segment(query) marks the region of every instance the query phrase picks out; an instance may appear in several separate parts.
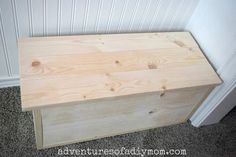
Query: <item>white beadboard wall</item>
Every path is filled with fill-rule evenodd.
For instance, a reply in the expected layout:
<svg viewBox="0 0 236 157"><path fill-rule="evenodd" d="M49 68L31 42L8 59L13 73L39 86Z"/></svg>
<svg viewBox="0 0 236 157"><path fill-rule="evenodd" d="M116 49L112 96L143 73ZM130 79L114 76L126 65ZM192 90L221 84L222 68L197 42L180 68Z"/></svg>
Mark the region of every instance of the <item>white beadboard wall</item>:
<svg viewBox="0 0 236 157"><path fill-rule="evenodd" d="M129 32L140 32L163 31L182 31L187 24L199 0L0 0L0 87L14 86L19 84L19 79L17 41L18 38L26 37L43 36L67 35L80 34L116 33Z"/></svg>

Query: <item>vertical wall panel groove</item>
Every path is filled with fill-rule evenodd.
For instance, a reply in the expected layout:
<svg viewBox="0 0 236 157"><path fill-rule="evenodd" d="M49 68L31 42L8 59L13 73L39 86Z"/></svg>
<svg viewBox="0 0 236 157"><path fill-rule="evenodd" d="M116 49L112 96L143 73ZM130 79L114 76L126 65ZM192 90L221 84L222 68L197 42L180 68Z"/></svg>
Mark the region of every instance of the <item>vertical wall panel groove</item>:
<svg viewBox="0 0 236 157"><path fill-rule="evenodd" d="M169 17L168 24L162 27L166 28L165 29L165 31L169 31L169 27L170 27L173 21L173 19L176 14L177 8L178 10L178 5L180 1L179 1L177 5L176 2L178 1L172 1L171 5L172 3L172 8L175 7L175 9L170 9L169 12Z"/></svg>
<svg viewBox="0 0 236 157"><path fill-rule="evenodd" d="M120 32L121 30L122 25L123 27L124 17L125 13L126 13L129 1L130 0L126 0L123 7L121 15L118 26L117 32Z"/></svg>
<svg viewBox="0 0 236 157"><path fill-rule="evenodd" d="M184 29L186 24L187 24L188 21L192 14L193 9L192 11L193 8L194 10L196 6L198 1L194 0L190 0L186 1L186 0L185 1L189 7L184 11L186 12L183 12L182 17L182 19L179 25L175 26L179 28L179 29L182 28Z"/></svg>
<svg viewBox="0 0 236 157"><path fill-rule="evenodd" d="M9 78L10 76L11 78L12 74L11 66L9 58L7 45L4 32L3 23L2 16L2 12L0 8L0 25L1 37L3 48L4 55L6 63L6 65Z"/></svg>
<svg viewBox="0 0 236 157"><path fill-rule="evenodd" d="M100 24L101 15L101 11L103 7L103 0L100 0L99 5L98 14L96 22L95 32L98 33Z"/></svg>
<svg viewBox="0 0 236 157"><path fill-rule="evenodd" d="M112 2L109 15L106 29L106 33L108 33L110 29L110 25L112 17L112 16L114 13L114 5L116 1L114 0L112 0Z"/></svg>
<svg viewBox="0 0 236 157"><path fill-rule="evenodd" d="M74 23L75 17L76 5L76 1L74 0L72 0L72 7L71 18L70 29L70 33L73 34L74 32Z"/></svg>
<svg viewBox="0 0 236 157"><path fill-rule="evenodd" d="M138 0L136 5L135 8L132 18L130 23L129 28L128 30L131 31L133 26L134 20L137 15L139 4L140 6L140 0Z"/></svg>
<svg viewBox="0 0 236 157"><path fill-rule="evenodd" d="M27 6L28 12L29 26L29 31L31 38L34 34L33 25L33 20L32 15L33 17L32 8L32 1L31 0L27 0Z"/></svg>
<svg viewBox="0 0 236 157"><path fill-rule="evenodd" d="M185 29L185 27L187 24L193 13L193 9L194 11L198 3L199 2L195 0L191 0L189 4L189 6L187 10L184 15L185 15L183 19L183 22L181 26L178 27L181 28Z"/></svg>
<svg viewBox="0 0 236 157"><path fill-rule="evenodd" d="M172 7L173 1L170 1L167 6L167 8L164 15L163 16L163 17L159 25L158 31L159 30L163 30L166 28L163 28L164 24L167 20L168 17L170 13L173 9Z"/></svg>
<svg viewBox="0 0 236 157"><path fill-rule="evenodd" d="M157 6L153 17L152 18L150 25L148 27L148 31L152 31L151 30L157 18L159 12L160 4L160 0L157 1Z"/></svg>
<svg viewBox="0 0 236 157"><path fill-rule="evenodd" d="M61 0L58 0L57 16L57 34L60 35L61 35L61 25L62 13L61 9L62 11Z"/></svg>
<svg viewBox="0 0 236 157"><path fill-rule="evenodd" d="M146 17L147 19L148 12L150 9L151 4L152 0L149 0L148 5L146 6L144 14L141 22L140 22L138 30L141 31L143 27Z"/></svg>
<svg viewBox="0 0 236 157"><path fill-rule="evenodd" d="M187 16L188 12L188 9L186 9L187 11L185 11L182 15L182 19L177 26L177 27L181 27L183 25L185 17ZM189 6L191 0L184 0L186 5L186 2Z"/></svg>
<svg viewBox="0 0 236 157"><path fill-rule="evenodd" d="M15 0L11 0L11 4L12 8L10 9L12 9L14 24L16 37L18 40L19 36L19 30L18 17L16 13L17 12L16 9L16 5Z"/></svg>
<svg viewBox="0 0 236 157"><path fill-rule="evenodd" d="M176 16L177 16L178 19L181 19L182 15L182 9L185 5L185 0L182 0L180 4L179 12L178 12ZM181 21L182 20L178 20L178 22L175 18L175 23L172 24L171 28L173 29L177 29L178 31L178 27Z"/></svg>
<svg viewBox="0 0 236 157"><path fill-rule="evenodd" d="M160 1L163 2L160 4L162 4L160 8L161 9L163 10L161 11L160 11L158 16L155 22L155 26L154 24L155 27L151 28L154 29L156 31L161 31L161 29L163 22L164 22L169 10L171 4L169 3L164 3L164 1ZM165 10L162 9L166 8L165 9ZM160 18L161 17L163 18Z"/></svg>
<svg viewBox="0 0 236 157"><path fill-rule="evenodd" d="M97 15L96 15L94 28L95 32L99 31L97 30L98 24L98 20L101 9L102 0L99 0L98 5Z"/></svg>
<svg viewBox="0 0 236 157"><path fill-rule="evenodd" d="M43 33L46 37L47 33L47 17L46 14L47 16L46 12L47 8L46 7L46 0L43 0Z"/></svg>
<svg viewBox="0 0 236 157"><path fill-rule="evenodd" d="M183 4L184 0L180 0L178 3L177 7L175 8L177 8L174 15L173 16L168 28L167 29L167 30L171 30L173 26L174 22L179 14L181 6L183 6L184 2Z"/></svg>
<svg viewBox="0 0 236 157"><path fill-rule="evenodd" d="M84 18L82 32L85 33L87 28L88 17L90 5L90 0L86 0L85 9L86 7L85 11L85 15L84 13L85 18Z"/></svg>

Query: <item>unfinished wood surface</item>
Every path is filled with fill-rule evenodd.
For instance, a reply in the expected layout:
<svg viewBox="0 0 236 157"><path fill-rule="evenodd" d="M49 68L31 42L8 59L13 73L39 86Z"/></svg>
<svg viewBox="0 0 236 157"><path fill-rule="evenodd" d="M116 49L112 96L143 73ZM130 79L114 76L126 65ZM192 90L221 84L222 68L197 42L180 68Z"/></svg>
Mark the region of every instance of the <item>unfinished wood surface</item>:
<svg viewBox="0 0 236 157"><path fill-rule="evenodd" d="M149 33L127 34L99 35L85 35L79 36L28 38L19 40L20 64L21 86L21 96L23 110L28 110L43 107L62 104L72 104L80 101L128 95L160 91L163 86L168 90L182 88L220 84L220 80L212 68L191 36L188 32L173 32L171 33Z"/></svg>
<svg viewBox="0 0 236 157"><path fill-rule="evenodd" d="M69 106L55 107L42 109L44 137L44 148L49 147L82 141L84 141L126 133L163 126L184 122L192 110L212 87L212 86L189 88L166 91L164 95L160 97L160 92L141 94L121 97L123 98L113 98L103 99L96 101L89 101Z"/></svg>
<svg viewBox="0 0 236 157"><path fill-rule="evenodd" d="M34 128L36 143L37 149L42 149L43 147L43 129L42 118L41 111L39 110L34 110L32 111L33 115L34 123Z"/></svg>

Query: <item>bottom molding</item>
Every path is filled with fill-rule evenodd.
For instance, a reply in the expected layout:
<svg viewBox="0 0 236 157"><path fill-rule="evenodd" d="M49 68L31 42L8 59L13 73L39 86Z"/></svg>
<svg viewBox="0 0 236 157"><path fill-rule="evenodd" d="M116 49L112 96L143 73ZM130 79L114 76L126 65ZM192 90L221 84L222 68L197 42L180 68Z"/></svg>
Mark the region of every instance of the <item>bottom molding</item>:
<svg viewBox="0 0 236 157"><path fill-rule="evenodd" d="M12 76L14 77L8 77L0 78L0 88L3 88L15 86L19 86L20 85L20 81L19 77L15 76L16 77Z"/></svg>
<svg viewBox="0 0 236 157"><path fill-rule="evenodd" d="M199 127L204 125L204 122L210 115L222 102L226 97L236 86L236 80L231 81L227 82L226 82L221 85L220 86L215 88L207 98L202 104L199 108L193 115L190 119L192 125L196 127ZM217 113L220 114L224 115L228 113Z"/></svg>

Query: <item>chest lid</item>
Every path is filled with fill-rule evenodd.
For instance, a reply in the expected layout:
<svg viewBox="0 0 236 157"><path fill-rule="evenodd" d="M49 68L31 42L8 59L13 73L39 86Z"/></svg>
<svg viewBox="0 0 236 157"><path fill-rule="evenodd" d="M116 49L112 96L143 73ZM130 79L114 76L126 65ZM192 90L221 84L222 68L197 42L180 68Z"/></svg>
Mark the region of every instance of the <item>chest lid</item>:
<svg viewBox="0 0 236 157"><path fill-rule="evenodd" d="M55 37L37 37L20 39L18 43L20 56L20 72L21 94L22 106L23 110L29 110L42 107L60 104L65 104L89 100L152 92L156 92L161 91L163 87L167 90L190 87L219 84L221 81L209 63L192 37L189 32L166 32L162 33L148 33L126 34L94 35L67 36Z"/></svg>

